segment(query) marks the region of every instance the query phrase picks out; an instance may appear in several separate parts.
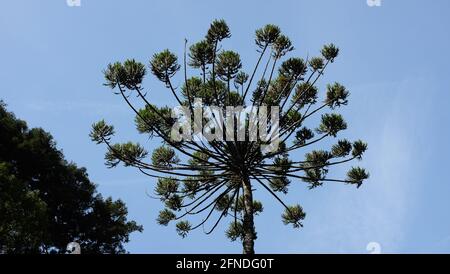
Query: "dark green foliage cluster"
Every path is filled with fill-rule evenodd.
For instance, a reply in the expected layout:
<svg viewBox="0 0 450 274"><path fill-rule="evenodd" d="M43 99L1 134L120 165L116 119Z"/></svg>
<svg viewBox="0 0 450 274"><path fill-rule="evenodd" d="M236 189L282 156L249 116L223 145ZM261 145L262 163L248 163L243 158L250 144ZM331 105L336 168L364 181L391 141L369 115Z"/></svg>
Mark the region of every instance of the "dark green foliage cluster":
<svg viewBox="0 0 450 274"><path fill-rule="evenodd" d="M110 198L104 198L96 192L96 186L89 180L86 170L66 161L61 153L56 147L55 142L50 134L39 128L28 128L25 122L16 118L13 114L6 110L5 105L1 102L0 110L0 253L65 253L67 244L73 241L77 242L81 245L82 253L121 253L125 252L123 244L129 241L129 234L135 231L142 231L142 227L131 221L127 221L127 208L121 200L114 201ZM101 121L97 126L93 140L100 142L104 139L108 140L114 130Z"/></svg>
<svg viewBox="0 0 450 274"><path fill-rule="evenodd" d="M160 148L155 149L152 155L152 162L154 166L161 167L169 167L179 162L179 160L173 149L169 147L165 146L158 147Z"/></svg>
<svg viewBox="0 0 450 274"><path fill-rule="evenodd" d="M176 72L180 69L180 65L177 62L177 57L167 49L159 53L155 54L150 62L150 66L153 74L161 81L169 85L170 78L174 76Z"/></svg>
<svg viewBox="0 0 450 274"><path fill-rule="evenodd" d="M256 45L261 49L267 48L270 45L274 43L279 36L281 32L280 28L277 26L270 24L267 25L260 29L256 30L255 35L256 36L255 41Z"/></svg>
<svg viewBox="0 0 450 274"><path fill-rule="evenodd" d="M93 126L92 141L108 145L107 164L115 167L119 162L136 167L143 173L157 179L155 193L165 206L157 218L158 224L167 225L172 221L177 221L175 227L178 234L185 237L189 231L202 227L206 233L211 233L223 219L232 218L226 234L231 240L242 240L245 253L252 253L256 233L253 217L263 211L263 205L253 198L254 189L261 189L269 192L284 209L282 221L297 228L301 227L305 214L299 205L287 206L279 195L286 195L291 188L301 182L312 189L328 182L350 184L359 187L369 174L361 167L352 167L344 180L330 178L330 167L361 159L368 146L364 142L341 139L327 149L311 149L312 144L319 145L322 140L336 138L348 126L338 109L348 104L349 91L341 84L336 82L323 89L318 81L324 74L329 64L334 62L339 54L339 48L332 44L324 45L318 56L303 58L288 56L295 50L292 42L277 26L269 24L257 30L254 37L258 56L256 64L251 71L243 71L242 57L237 52L223 48L222 40L232 37L230 29L224 20L214 20L202 40L185 47L183 62L179 62L177 56L168 50L154 54L149 63L150 72L167 88L178 104L190 108L191 120L200 98L203 106L217 106L223 114L227 106L279 107L280 111L280 124L272 123L268 114L267 130L278 128L279 146L273 151L262 150L271 140L249 140L250 132L255 129L250 127L253 117L247 114L241 124L234 123L234 130L244 128L246 140L219 140L207 141L201 138L178 141L170 140L170 130L175 122L168 107L158 107L148 100L148 93L158 94L154 91L144 91L141 85L145 72L144 65L132 60L110 64L105 71L106 84L122 97L136 115L135 122L140 133L161 139L162 146L156 148L149 159L144 149L137 144L114 145L110 138L114 131L102 121ZM213 123L217 116L203 118L202 122L214 125L210 132L220 132L221 125ZM195 225L189 223L185 218L198 214L203 214L202 221ZM130 94L136 95L145 105L141 110L129 98ZM299 151L306 156L304 160L291 160L293 151ZM217 219L205 230L206 222L215 215Z"/></svg>
<svg viewBox="0 0 450 274"><path fill-rule="evenodd" d="M295 206L290 206L286 208L284 213L282 215L282 220L285 225L292 224L294 228L298 228L303 226L301 222L306 216L306 215L303 211L302 207L299 205L293 205Z"/></svg>
<svg viewBox="0 0 450 274"><path fill-rule="evenodd" d="M131 142L120 144L114 144L111 149L107 152L105 156L106 164L109 167L115 167L123 160L126 162L131 159L136 160L141 160L146 157L148 153L143 147L138 144L131 143ZM129 162L124 165L131 165Z"/></svg>
<svg viewBox="0 0 450 274"><path fill-rule="evenodd" d="M127 60L122 65L119 61L113 64L109 64L107 68L104 72L106 81L105 85L110 87L115 88L119 83L122 84L128 88L133 88L141 85L143 78L146 73L145 66L142 64L137 62L133 59Z"/></svg>
<svg viewBox="0 0 450 274"><path fill-rule="evenodd" d="M220 19L222 20L214 20L211 24L209 29L205 37L208 42L212 44L216 44L224 39L231 37L231 34L228 26L224 19Z"/></svg>
<svg viewBox="0 0 450 274"><path fill-rule="evenodd" d="M171 127L175 122L171 115L171 109L167 106L159 108L154 105L147 105L147 106L139 110L139 115L136 116L135 121L136 126L139 133L144 134L148 134L152 137L154 136L158 136L157 132L155 132L154 128L157 127L166 134L170 134ZM153 125L155 126L149 126L149 124ZM159 115L155 114L159 112Z"/></svg>
<svg viewBox="0 0 450 274"><path fill-rule="evenodd" d="M232 51L224 51L219 54L218 53L217 59L218 59L216 64L217 74L219 78L227 82L235 78L236 74L238 73L242 66L239 54L236 53Z"/></svg>

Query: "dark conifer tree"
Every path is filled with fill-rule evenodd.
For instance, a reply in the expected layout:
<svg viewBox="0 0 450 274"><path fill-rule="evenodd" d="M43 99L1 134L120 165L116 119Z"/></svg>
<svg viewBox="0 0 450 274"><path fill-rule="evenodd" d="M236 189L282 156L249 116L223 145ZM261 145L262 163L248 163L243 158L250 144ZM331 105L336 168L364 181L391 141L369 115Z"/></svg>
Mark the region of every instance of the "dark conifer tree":
<svg viewBox="0 0 450 274"><path fill-rule="evenodd" d="M115 201L110 198L103 198L96 190L96 185L90 181L86 170L66 161L61 151L56 148L56 143L50 134L39 128L28 128L26 122L18 119L11 113L7 111L4 103L0 100L0 253L65 253L67 244L74 241L80 244L82 253L122 253L126 252L123 244L129 241L129 234L135 231L142 231L142 227L131 221L127 220L127 209L124 203L120 200Z"/></svg>

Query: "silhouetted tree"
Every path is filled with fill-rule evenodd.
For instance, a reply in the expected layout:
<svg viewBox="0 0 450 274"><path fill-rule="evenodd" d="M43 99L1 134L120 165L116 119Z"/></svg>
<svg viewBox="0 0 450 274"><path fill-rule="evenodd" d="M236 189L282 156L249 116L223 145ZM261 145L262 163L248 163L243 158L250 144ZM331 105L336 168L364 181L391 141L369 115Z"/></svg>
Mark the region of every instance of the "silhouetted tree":
<svg viewBox="0 0 450 274"><path fill-rule="evenodd" d="M110 198L105 199L96 192L96 187L88 178L86 170L66 161L61 151L57 150L54 140L50 134L39 128L29 129L24 121L18 119L11 113L6 110L4 103L0 101L0 253L65 253L67 244L73 241L79 242L83 253L125 253L123 243L128 242L129 234L135 231L142 231L142 227L137 225L134 221L127 221L127 208L121 200L114 201Z"/></svg>
<svg viewBox="0 0 450 274"><path fill-rule="evenodd" d="M226 234L233 241L239 239L243 242L243 253L254 253L254 242L256 235L253 217L263 211L263 204L253 198L254 188L259 187L269 192L284 209L282 220L284 224L291 224L296 228L301 227L305 214L300 205L287 206L280 197L280 194L287 194L293 180L305 182L311 189L329 182L351 184L359 187L369 174L363 169L355 166L350 169L345 179L333 179L327 177L330 167L361 158L368 145L359 140L352 142L345 139L338 140L330 149L306 150L312 146L329 137L335 138L339 132L346 129L347 125L342 116L333 111L346 104L349 92L343 85L336 83L327 86L323 100L319 100L319 88L315 85L328 66L338 56L339 50L334 44L325 45L321 51L321 56L305 59L285 56L294 49L289 38L282 34L277 26L267 25L256 31L255 40L259 55L255 66L250 75L243 71L240 55L234 51L222 49L221 41L232 36L224 20L214 20L203 40L190 46L188 54L185 46L183 62L179 64L177 56L168 50L154 54L149 63L150 71L173 95L176 102L191 111L183 117L193 120L200 104L196 98L201 99L200 106L214 105L220 107L220 112L177 131L184 136L207 123L212 125L209 132L225 136L224 124L232 120L237 121L237 116L228 117L224 114L227 106L276 106L280 108L279 123L268 121L266 130L271 133L269 137L277 137L280 142L275 151L261 149L262 145L272 142L274 138L252 140L248 137L255 129L248 126L257 119L247 113L243 120L234 124L234 139L216 140L205 140L205 131L191 139L175 140L171 134L179 119L167 106L159 107L155 105L157 94L143 88L142 84L146 71L145 65L134 60L109 64L104 72L107 86L116 91L136 114L135 123L139 132L148 136L161 138L163 145L153 151L151 157L140 144L130 142L123 144L113 143L114 128L103 120L93 125L91 137L94 142L107 144L106 163L110 168L122 163L134 167L144 174L157 179L155 193L167 207L160 212L157 222L167 226L170 221L177 220L176 230L183 238L190 231L205 225L215 210L219 211L217 219L205 233L210 234L222 219L228 217L232 219ZM305 160L290 160L289 154L296 150L305 150ZM193 225L184 218L203 213L203 219L197 224ZM182 86L178 88L173 79L183 65ZM316 129L307 123L312 117L323 112ZM245 128L245 141L238 140L236 132L243 124ZM187 77L189 72L199 69L200 76ZM255 78L260 67L262 71L259 81ZM137 97L143 106L138 106L132 97ZM273 129L278 129L279 136L273 136ZM328 107L332 113L323 113ZM218 118L223 115L225 122Z"/></svg>

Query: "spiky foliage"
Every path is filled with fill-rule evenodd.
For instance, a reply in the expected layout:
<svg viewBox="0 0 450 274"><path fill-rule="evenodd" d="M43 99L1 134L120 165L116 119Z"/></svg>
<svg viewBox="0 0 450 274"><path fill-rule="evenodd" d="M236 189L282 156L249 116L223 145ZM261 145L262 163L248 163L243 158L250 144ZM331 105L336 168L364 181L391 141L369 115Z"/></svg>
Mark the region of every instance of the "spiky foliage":
<svg viewBox="0 0 450 274"><path fill-rule="evenodd" d="M301 182L311 189L330 183L354 184L358 187L369 175L363 168L351 167L346 179L329 178L331 167L362 158L367 146L364 142L341 139L327 149L325 145L320 149L311 149L312 145L320 145L324 140L337 137L348 125L337 110L348 103L349 92L343 85L336 83L328 85L321 96L318 80L324 75L326 68L338 57L339 49L333 44L325 45L321 51L321 56L305 59L294 57L284 57L294 50L291 40L276 26L268 25L256 30L255 41L259 55L255 67L248 74L242 70L242 60L238 53L222 48L220 43L231 35L228 25L222 20L214 20L204 39L188 47L186 40L181 79L174 80L181 67L175 54L167 50L153 55L150 61L150 71L172 94L177 104L190 108L184 118L193 119L196 110L205 106L216 106L219 112L190 124L180 131L195 132L196 127L205 127L204 131L197 132L197 138L178 140L171 139L171 130L176 122L169 108L154 105L157 93L143 89L141 85L146 71L143 65L133 60L110 64L105 71L106 85L115 90L123 99L136 115L135 121L139 132L152 137L159 137L162 144L150 156L140 145L134 143L112 144L114 128L101 121L93 126L92 141L108 145L106 157L108 166L116 166L121 162L128 166L133 166L156 181L155 194L165 206L157 218L158 223L165 226L176 220L176 230L180 236L186 237L190 231L202 227L207 234L211 234L223 219L232 218L226 234L231 240L242 240L244 253L253 253L256 234L253 217L263 211L263 204L252 197L256 188L270 193L283 209L282 222L300 228L305 215L301 205L287 206L279 195L284 195ZM280 110L279 124L274 124L270 118L266 129L278 129L279 146L272 150L261 149L267 140L250 140L249 135L255 129L250 126L258 116L246 115L241 118L224 116L226 106L278 106ZM244 128L244 140L238 139L236 135L226 141L205 139L206 129L212 134L227 135L222 126L231 119L239 122L233 123L234 131ZM185 219L196 214L203 215L202 221L192 225ZM305 154L305 160L292 160L291 155L295 150ZM200 73L188 78L188 65ZM139 109L134 100L136 96L145 105ZM220 116L224 117L224 124L216 121ZM263 67L261 77L256 73ZM266 55L268 61L261 63ZM215 221L209 222L215 216Z"/></svg>

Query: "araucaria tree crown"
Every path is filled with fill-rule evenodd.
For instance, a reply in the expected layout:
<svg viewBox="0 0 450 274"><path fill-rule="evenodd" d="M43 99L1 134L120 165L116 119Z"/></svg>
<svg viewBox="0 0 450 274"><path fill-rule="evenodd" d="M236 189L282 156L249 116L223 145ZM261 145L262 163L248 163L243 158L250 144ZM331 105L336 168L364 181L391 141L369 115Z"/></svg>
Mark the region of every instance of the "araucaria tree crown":
<svg viewBox="0 0 450 274"><path fill-rule="evenodd" d="M159 214L156 222L165 226L175 220L178 235L186 237L190 231L201 228L208 234L212 233L222 220L229 219L230 223L226 234L232 241L241 240L244 253L254 253L254 242L257 237L253 217L263 212L263 204L254 199L254 189L260 189L269 192L284 211L281 215L282 222L299 229L306 214L300 205L286 205L282 198L296 182L302 182L312 189L331 182L348 184L360 187L363 181L368 178L368 173L361 167L350 167L346 178L338 179L328 178L329 169L333 166L361 159L368 146L363 141L339 139L328 149L312 150L310 145L316 145L328 138L337 138L338 134L348 127L343 117L335 111L348 103L349 91L339 83L328 84L322 96L316 84L327 68L338 57L339 49L333 44L324 45L319 56L305 59L287 56L295 49L290 40L276 25L267 25L255 31L258 59L252 71L246 72L242 70L241 56L236 52L222 48L221 41L232 37L229 28L224 20L214 20L204 39L188 47L186 40L184 53L181 63L173 52L167 50L154 54L149 62L150 71L174 97L178 105L183 107L184 111L178 113L167 106L158 106L149 98L155 98L157 93L143 88L142 83L147 71L146 65L133 60L109 64L104 72L107 86L120 96L136 115L135 121L138 133L160 138L162 145L154 150L151 155L138 143L113 143L114 128L103 121L94 124L91 137L94 142L106 144L108 150L105 157L107 166L114 167L120 163L137 168L142 173L155 179L154 195L163 202L165 207ZM304 159L291 159L290 154L295 151L301 151L305 155ZM312 116L319 116L319 125L310 123ZM199 220L191 215L201 215L199 222L191 223L189 219ZM140 98L141 106L135 104L134 97ZM231 108L234 112L228 115Z"/></svg>

